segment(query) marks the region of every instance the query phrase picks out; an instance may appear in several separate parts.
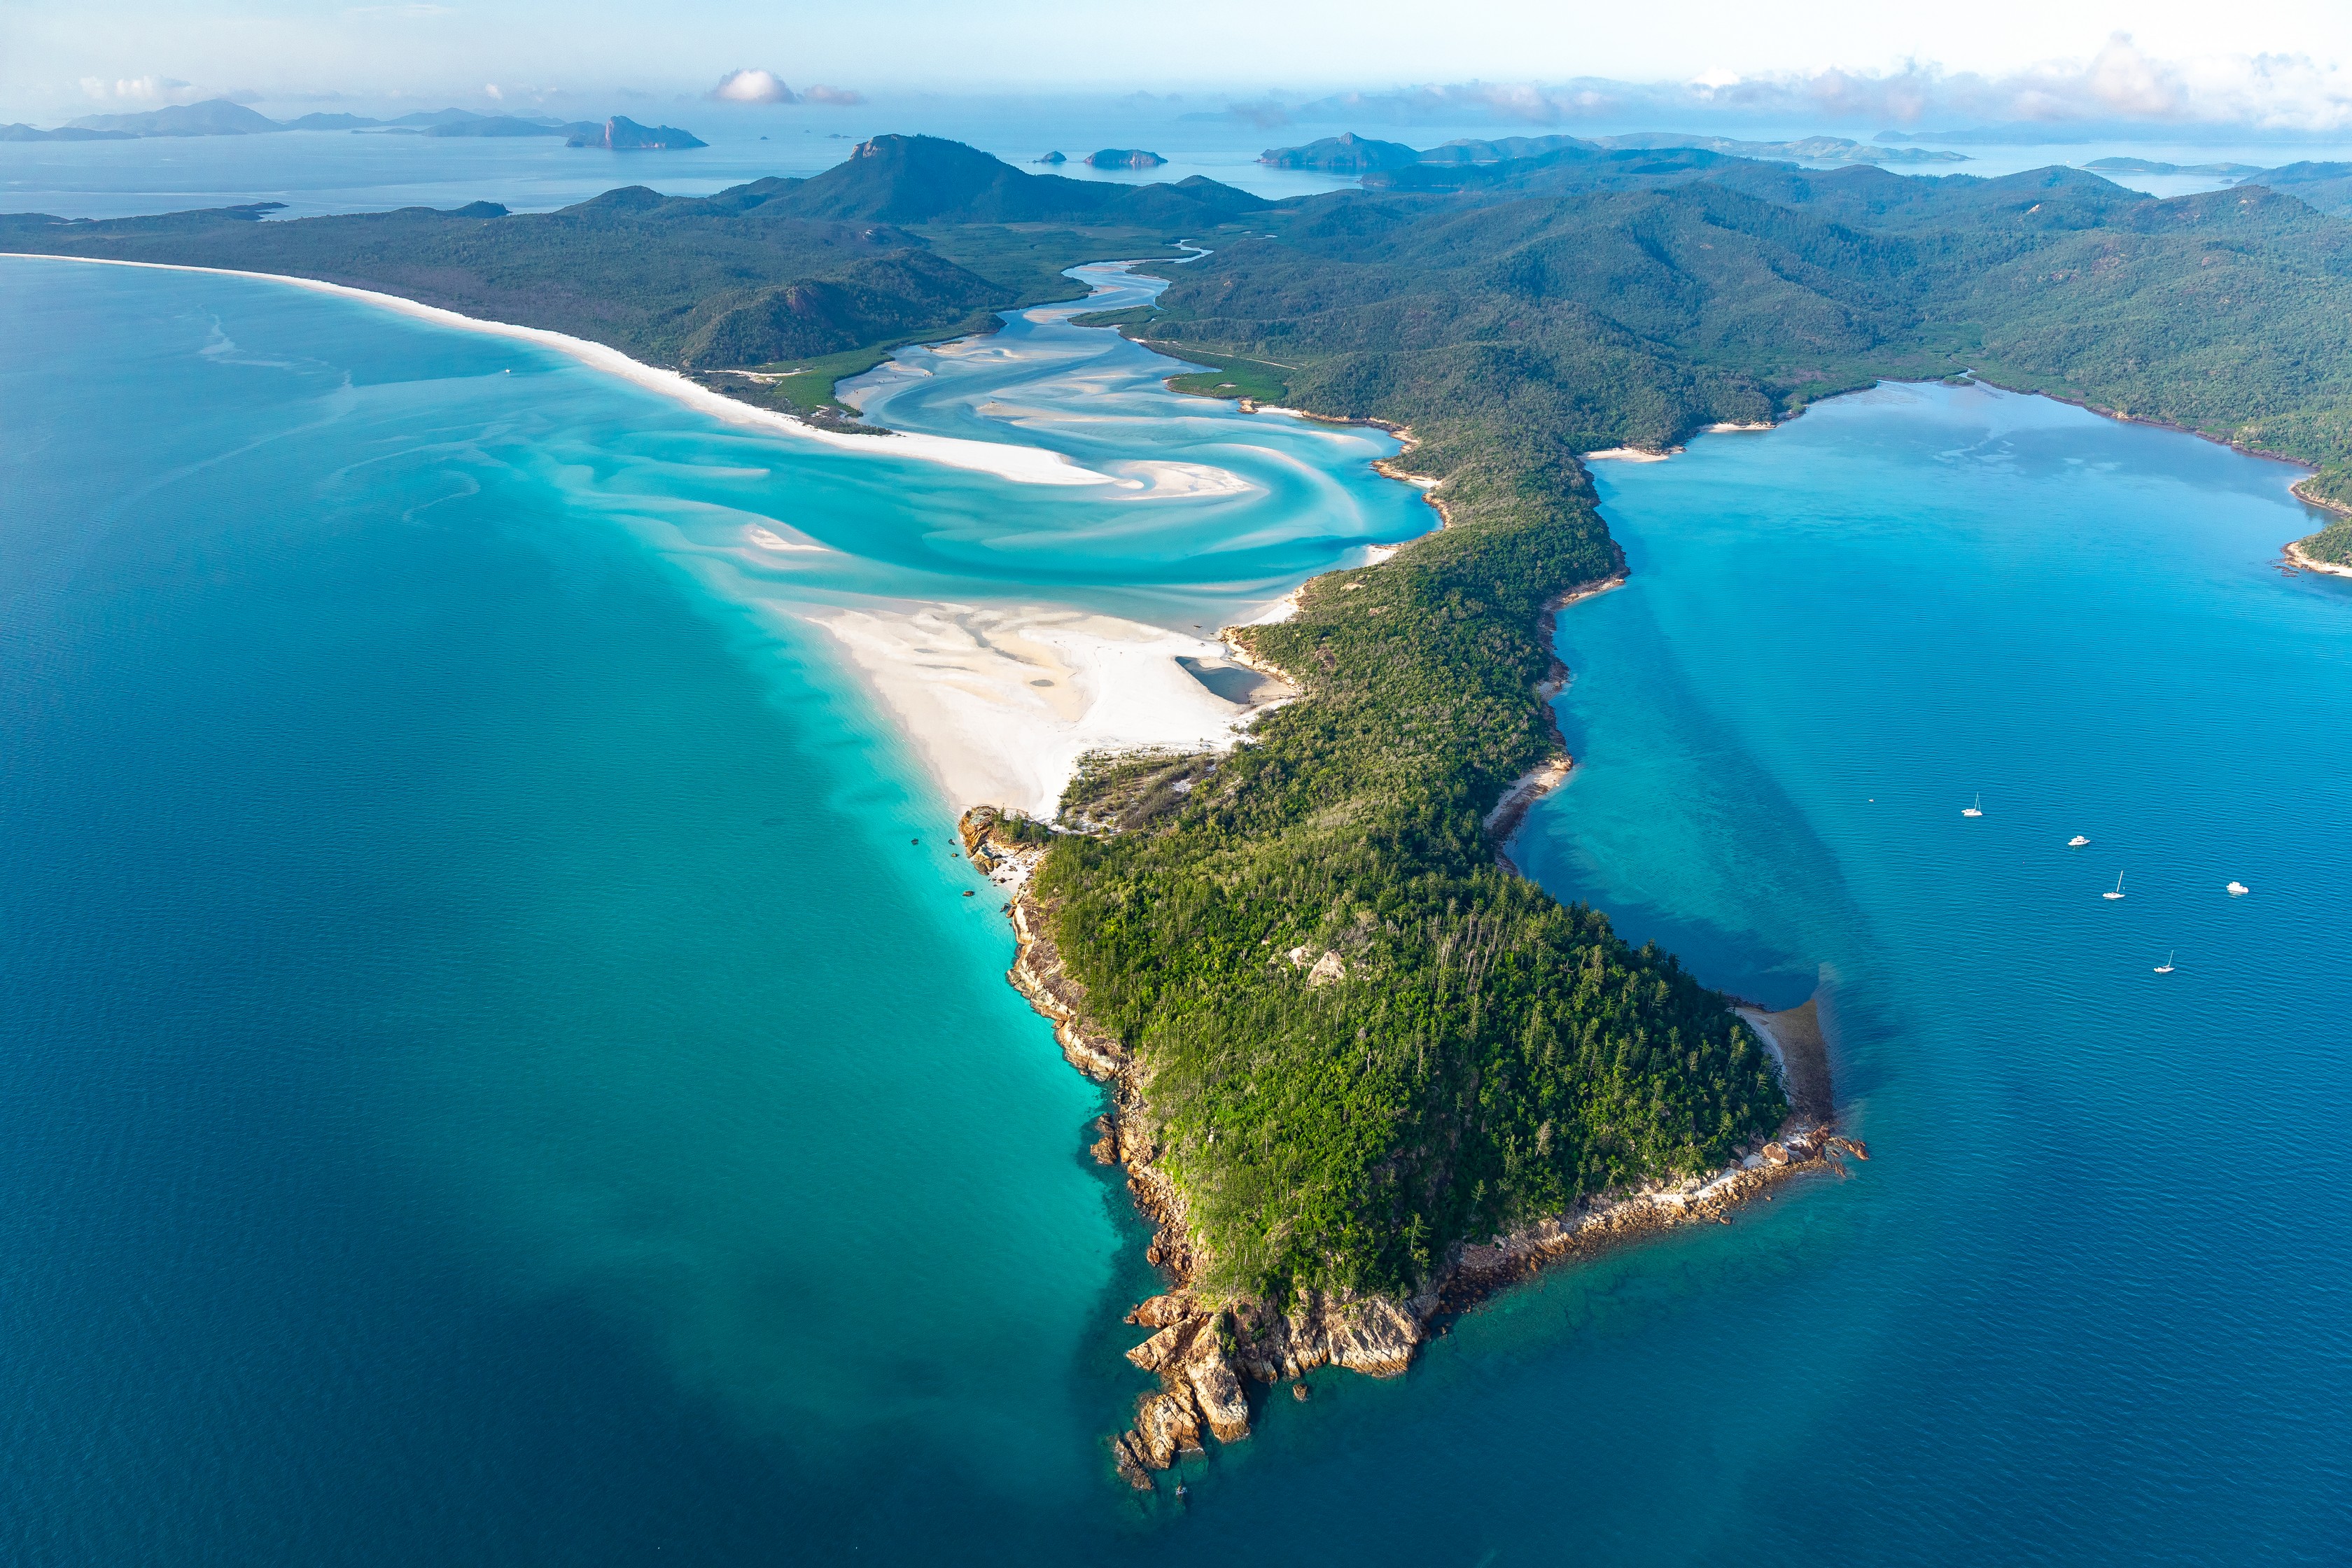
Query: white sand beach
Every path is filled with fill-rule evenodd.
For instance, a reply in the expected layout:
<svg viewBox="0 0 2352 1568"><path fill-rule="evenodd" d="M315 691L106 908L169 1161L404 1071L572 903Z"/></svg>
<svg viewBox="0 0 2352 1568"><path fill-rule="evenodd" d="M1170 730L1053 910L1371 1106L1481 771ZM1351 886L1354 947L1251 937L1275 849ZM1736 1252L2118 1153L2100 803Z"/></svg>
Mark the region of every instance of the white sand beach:
<svg viewBox="0 0 2352 1568"><path fill-rule="evenodd" d="M7 258L134 268L251 279L360 300L396 313L454 328L526 342L553 350L732 424L751 426L863 455L908 457L962 469L991 473L1015 482L1045 485L1107 485L1119 482L1044 448L902 433L881 437L846 434L821 429L774 411L755 407L707 389L677 372L647 365L607 346L550 331L478 319L381 292L281 274L102 258L0 253Z"/></svg>
<svg viewBox="0 0 2352 1568"><path fill-rule="evenodd" d="M951 805L961 809L985 803L1050 816L1080 756L1095 750L1220 747L1234 743L1238 723L1257 710L1217 697L1176 661L1181 657L1223 661L1224 645L1108 616L1047 606L986 607L938 604L816 611L810 617L832 635L921 751Z"/></svg>
<svg viewBox="0 0 2352 1568"><path fill-rule="evenodd" d="M1595 461L1654 462L1663 461L1675 455L1679 448L1660 452L1627 447L1586 451L1580 456L1587 462Z"/></svg>

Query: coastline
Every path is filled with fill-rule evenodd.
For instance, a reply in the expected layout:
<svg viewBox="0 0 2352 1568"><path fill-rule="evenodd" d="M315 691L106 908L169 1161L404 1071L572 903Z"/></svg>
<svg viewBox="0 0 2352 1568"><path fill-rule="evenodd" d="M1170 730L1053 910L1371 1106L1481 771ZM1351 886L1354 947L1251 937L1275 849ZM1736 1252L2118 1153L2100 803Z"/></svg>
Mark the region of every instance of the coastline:
<svg viewBox="0 0 2352 1568"><path fill-rule="evenodd" d="M139 268L259 280L357 300L401 315L458 330L528 342L549 349L731 424L792 436L846 452L908 457L965 470L989 473L1017 483L1053 485L1117 484L1115 478L1087 468L1044 448L889 431L886 437L831 430L782 413L746 404L699 385L680 373L644 363L609 346L555 331L478 318L395 295L294 275L100 258L0 252L0 260L24 260Z"/></svg>
<svg viewBox="0 0 2352 1568"><path fill-rule="evenodd" d="M1181 1195L1158 1163L1161 1152L1136 1060L1120 1041L1086 1026L1084 987L1067 974L1030 879L1046 850L1032 835L1004 836L1001 814L982 806L962 816L959 837L972 864L1007 893L1016 952L1005 979L1051 1026L1065 1059L1108 1093L1090 1152L1098 1163L1123 1168L1129 1196L1154 1233L1145 1253L1168 1287L1127 1313L1126 1322L1155 1331L1127 1353L1134 1366L1159 1375L1159 1388L1138 1396L1132 1426L1109 1441L1117 1474L1138 1492L1157 1490L1154 1474L1204 1448L1202 1430L1226 1444L1250 1435L1252 1384L1267 1399L1286 1381L1304 1398L1302 1377L1327 1365L1381 1377L1401 1375L1450 1320L1544 1269L1686 1225L1731 1223L1731 1211L1801 1175L1846 1175L1846 1160L1868 1161L1867 1146L1842 1132L1827 1105L1830 1080L1814 998L1777 1015L1745 1006L1735 1009L1782 1066L1791 1112L1771 1137L1756 1139L1719 1173L1592 1194L1562 1214L1545 1216L1483 1243L1455 1242L1421 1293L1402 1301L1377 1295L1341 1297L1312 1292L1286 1305L1258 1299L1205 1300L1191 1289L1197 1258Z"/></svg>
<svg viewBox="0 0 2352 1568"><path fill-rule="evenodd" d="M2322 561L2309 555L2301 549L2301 541L2287 543L2283 549L2286 559L2297 569L2330 575L2352 578L2352 566Z"/></svg>
<svg viewBox="0 0 2352 1568"><path fill-rule="evenodd" d="M1509 843L1536 803L1565 783L1577 764L1568 751L1550 702L1565 690L1572 674L1553 654L1545 678L1535 689L1543 707L1546 728L1561 747L1559 754L1537 765L1508 786L1483 823L1495 844L1497 862L1507 870L1524 875L1508 855ZM1538 622L1538 638L1549 651L1556 637L1556 616L1568 605L1624 585L1629 575L1622 566L1612 576L1572 585L1547 603Z"/></svg>
<svg viewBox="0 0 2352 1568"><path fill-rule="evenodd" d="M1240 726L1272 704L1228 702L1194 679L1177 658L1234 661L1232 647L1145 623L1051 605L983 606L943 602L900 602L804 613L799 617L820 627L923 759L934 781L957 810L989 800L1050 814L1082 753L1095 749L1230 748ZM0 252L0 258L128 268L248 279L353 300L414 320L546 348L722 421L867 457L894 455L1027 484L1106 486L1129 493L1170 478L1155 468L1139 477L1100 473L1046 448L896 431L842 432L726 396L609 346L548 330L477 318L388 293L293 275L107 258ZM1297 605L1297 587L1268 605L1257 619L1281 619ZM762 529L753 542L771 552L819 548L789 542Z"/></svg>

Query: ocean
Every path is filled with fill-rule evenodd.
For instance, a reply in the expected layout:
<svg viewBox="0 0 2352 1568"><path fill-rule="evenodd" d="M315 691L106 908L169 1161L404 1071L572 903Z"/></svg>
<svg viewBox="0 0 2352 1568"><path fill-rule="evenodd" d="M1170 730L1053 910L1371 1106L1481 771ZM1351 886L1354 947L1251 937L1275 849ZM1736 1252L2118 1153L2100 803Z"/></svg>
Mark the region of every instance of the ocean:
<svg viewBox="0 0 2352 1568"><path fill-rule="evenodd" d="M2352 1548L2352 1352L2341 1270L2352 1221L2332 1183L2352 1044L2336 994L2352 874L2326 847L2352 807L2341 699L2352 664L2352 583L2279 573L2277 546L2312 527L2281 466L2032 398L1900 386L1830 402L1771 434L1706 436L1669 463L1598 467L1632 582L1559 617L1572 781L1532 813L1514 852L1540 881L1680 952L1704 980L1776 1005L1823 988L1843 1096L1874 1159L1709 1226L1554 1273L1463 1319L1400 1381L1331 1375L1191 1469L1189 1501L1136 1500L1111 1475L1105 1446L1140 1388L1119 1314L1155 1287L1125 1192L1084 1152L1099 1099L1003 980L1010 933L946 843L949 814L917 752L798 609L883 596L1049 599L1188 628L1425 526L1413 492L1370 474L1375 441L1164 396L1144 351L1042 318L869 404L910 426L1117 461L1246 469L1247 494L1050 488L733 426L548 352L257 280L11 260L0 280L0 1559L29 1564L1195 1561L1202 1555L1375 1563L2328 1562ZM779 566L741 545L752 525L824 545Z"/></svg>

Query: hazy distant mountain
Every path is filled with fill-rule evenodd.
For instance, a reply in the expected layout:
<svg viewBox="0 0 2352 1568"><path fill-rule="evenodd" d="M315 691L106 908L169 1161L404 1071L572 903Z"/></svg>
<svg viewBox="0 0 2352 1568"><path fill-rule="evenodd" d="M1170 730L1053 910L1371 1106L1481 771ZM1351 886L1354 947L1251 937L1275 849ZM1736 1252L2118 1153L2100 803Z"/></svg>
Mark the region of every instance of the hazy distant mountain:
<svg viewBox="0 0 2352 1568"><path fill-rule="evenodd" d="M962 143L929 136L885 135L859 143L846 162L798 184L774 202L778 208L803 217L911 223L993 223L1083 219L1145 223L1214 221L1270 205L1260 198L1196 175L1171 185L1135 186L1026 173Z"/></svg>
<svg viewBox="0 0 2352 1568"><path fill-rule="evenodd" d="M1404 143L1362 138L1350 132L1297 147L1271 149L1262 153L1258 161L1267 166L1353 174L1411 165L1422 161L1426 155Z"/></svg>
<svg viewBox="0 0 2352 1568"><path fill-rule="evenodd" d="M597 146L623 150L657 150L703 147L708 144L683 129L666 126L647 127L621 116L604 121L562 122L542 118L483 114L457 108L412 112L389 121L343 112L313 112L282 123L223 99L137 113L89 115L50 132L26 125L0 126L0 141L74 141L149 137L250 134L295 131L329 132L371 131L461 138L562 137L573 146Z"/></svg>
<svg viewBox="0 0 2352 1568"><path fill-rule="evenodd" d="M2352 162L2301 162L2257 173L2238 182L2239 188L2259 185L2294 198L2324 212L2340 216L2352 216Z"/></svg>
<svg viewBox="0 0 2352 1568"><path fill-rule="evenodd" d="M1654 150L1694 148L1762 161L1798 160L1807 162L1848 163L1952 163L1969 161L1966 154L1940 150L1869 146L1843 137L1819 136L1783 142L1756 142L1724 137L1673 132L1643 132L1597 139L1597 145L1612 150Z"/></svg>
<svg viewBox="0 0 2352 1568"><path fill-rule="evenodd" d="M1589 139L1565 134L1454 141L1423 152L1402 144L1360 138L1350 132L1297 147L1267 150L1258 161L1270 166L1372 176L1392 175L1424 165L1443 167L1483 166L1567 153L1690 149L1755 160L1844 163L1916 163L1968 161L1965 154L1949 151L1869 146L1845 138L1820 136L1788 142L1757 142L1685 132L1642 132ZM1390 188L1459 188L1442 177L1417 176L1386 182Z"/></svg>
<svg viewBox="0 0 2352 1568"><path fill-rule="evenodd" d="M2261 166L2232 163L2184 165L2134 157L2116 156L2095 160L2081 166L2090 171L2104 174L2220 175L2249 174L2261 172Z"/></svg>
<svg viewBox="0 0 2352 1568"><path fill-rule="evenodd" d="M704 147L708 144L682 129L667 126L647 127L623 116L614 116L601 126L587 121L565 128L569 134L568 146L599 146L611 150L680 150Z"/></svg>
<svg viewBox="0 0 2352 1568"><path fill-rule="evenodd" d="M282 128L290 131L344 131L376 127L386 123L381 120L342 112L313 112L282 123Z"/></svg>
<svg viewBox="0 0 2352 1568"><path fill-rule="evenodd" d="M488 138L571 135L576 128L551 121L504 116L469 116L462 120L445 120L425 127L422 133L431 138L472 137Z"/></svg>
<svg viewBox="0 0 2352 1568"><path fill-rule="evenodd" d="M1953 145L2037 145L2078 143L2086 142L2147 140L2146 127L2133 129L2083 124L2061 125L2045 122L2025 122L1963 129L1941 132L1880 132L1873 140L1881 143L1933 142Z"/></svg>
<svg viewBox="0 0 2352 1568"><path fill-rule="evenodd" d="M1463 139L1419 153L1418 162L1435 163L1486 163L1541 155L1568 149L1599 150L1601 143L1570 135L1559 134L1533 137L1514 137L1492 140Z"/></svg>
<svg viewBox="0 0 2352 1568"><path fill-rule="evenodd" d="M73 142L135 139L132 132L123 131L68 127L44 131L21 122L0 126L0 142Z"/></svg>
<svg viewBox="0 0 2352 1568"><path fill-rule="evenodd" d="M199 136L278 132L287 128L245 106L221 99L135 113L90 115L70 121L67 129L123 132L140 137Z"/></svg>

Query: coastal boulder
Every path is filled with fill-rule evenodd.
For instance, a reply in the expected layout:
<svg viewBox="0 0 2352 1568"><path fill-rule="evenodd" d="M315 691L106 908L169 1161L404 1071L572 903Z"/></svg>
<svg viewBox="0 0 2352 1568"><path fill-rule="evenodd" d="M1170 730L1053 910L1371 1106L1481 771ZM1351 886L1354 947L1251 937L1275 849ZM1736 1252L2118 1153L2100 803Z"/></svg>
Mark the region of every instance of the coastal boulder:
<svg viewBox="0 0 2352 1568"><path fill-rule="evenodd" d="M1153 1469L1166 1469L1180 1453L1200 1452L1202 1445L1192 1403L1165 1392L1148 1394L1139 1401L1132 1447L1138 1448L1144 1462Z"/></svg>
<svg viewBox="0 0 2352 1568"><path fill-rule="evenodd" d="M1136 1489L1148 1492L1155 1489L1134 1433L1127 1433L1114 1439L1112 1447L1115 1465L1119 1476Z"/></svg>
<svg viewBox="0 0 2352 1568"><path fill-rule="evenodd" d="M1202 1323L1187 1319L1168 1324L1140 1344L1129 1350L1126 1355L1132 1364L1144 1371L1160 1372L1181 1362Z"/></svg>
<svg viewBox="0 0 2352 1568"><path fill-rule="evenodd" d="M1235 1444L1249 1435L1249 1400L1242 1396L1242 1380L1233 1374L1233 1361L1228 1361L1223 1349L1185 1364L1185 1376L1192 1386L1192 1399L1200 1407L1200 1415L1222 1444ZM1214 1335L1201 1335L1213 1341Z"/></svg>
<svg viewBox="0 0 2352 1568"><path fill-rule="evenodd" d="M1423 1339L1420 1320L1404 1307L1380 1296L1340 1301L1312 1293L1287 1315L1264 1307L1236 1319L1237 1363L1250 1376L1265 1383L1301 1376L1319 1367L1334 1364L1370 1375L1392 1376L1404 1372Z"/></svg>
<svg viewBox="0 0 2352 1568"><path fill-rule="evenodd" d="M1136 1325L1158 1329L1181 1323L1195 1315L1194 1304L1189 1293L1179 1291L1153 1297L1144 1301L1127 1316L1127 1321Z"/></svg>
<svg viewBox="0 0 2352 1568"><path fill-rule="evenodd" d="M1421 1325L1410 1313L1384 1298L1373 1297L1352 1304L1342 1313L1337 1314L1328 1332L1331 1360L1342 1367L1370 1375L1392 1376L1405 1373L1422 1340Z"/></svg>

